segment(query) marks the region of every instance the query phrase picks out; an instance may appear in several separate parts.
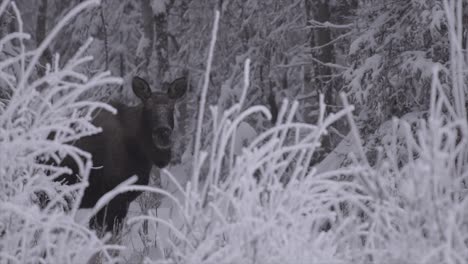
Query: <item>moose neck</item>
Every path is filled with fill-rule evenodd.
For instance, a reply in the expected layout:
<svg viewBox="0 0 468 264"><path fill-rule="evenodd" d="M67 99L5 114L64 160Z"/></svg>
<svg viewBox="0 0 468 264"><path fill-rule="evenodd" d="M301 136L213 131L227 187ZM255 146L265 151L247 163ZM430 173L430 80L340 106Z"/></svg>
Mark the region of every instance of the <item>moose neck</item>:
<svg viewBox="0 0 468 264"><path fill-rule="evenodd" d="M151 130L144 117L143 112L143 105L140 104L132 107L126 106L119 107L120 116L126 139L127 146L132 153L138 157L146 160L159 167L166 167L171 158L171 150L161 150L155 147L152 141Z"/></svg>

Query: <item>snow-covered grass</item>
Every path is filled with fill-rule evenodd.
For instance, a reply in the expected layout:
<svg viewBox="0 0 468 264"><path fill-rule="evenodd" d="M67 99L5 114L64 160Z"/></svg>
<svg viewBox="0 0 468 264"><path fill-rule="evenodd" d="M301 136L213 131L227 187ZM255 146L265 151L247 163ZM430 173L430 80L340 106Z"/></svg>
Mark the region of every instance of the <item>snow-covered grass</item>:
<svg viewBox="0 0 468 264"><path fill-rule="evenodd" d="M105 244L105 240L98 238L96 234L74 220L80 198L87 183L87 179L91 166L89 154L77 148L67 144L81 137L101 131L91 124L92 112L99 109L114 111L110 106L98 102L80 101L80 96L85 92L100 85L121 83L121 79L110 77L109 73L102 73L89 77L81 73L82 67L93 58L83 55L91 39L68 61L63 62L57 54L51 66L47 64L45 76L36 76L39 59L52 40L63 27L80 12L89 6L96 5L99 1L87 1L82 3L68 13L50 32L43 42L36 49L27 49L26 41L31 37L22 31L22 22L20 14L14 2L2 1L0 8L0 15L10 11L15 14L19 30L3 37L0 41L1 60L0 65L0 86L11 95L0 107L0 263L85 263L97 253L102 254L102 258L109 262L113 261L110 250L118 247ZM58 161L65 155L70 155L75 161L84 180L82 183L70 186L62 186L52 180L67 170L55 165L49 165L43 161L51 159ZM46 193L50 201L40 210L38 199ZM52 133L56 134L53 140L47 140ZM72 196L78 198L73 202Z"/></svg>
<svg viewBox="0 0 468 264"><path fill-rule="evenodd" d="M211 107L213 137L208 148L201 148L191 171L192 178L183 188L169 171L164 173L180 188L178 194L167 194L168 200L172 201L174 213L170 217L161 215L135 216L128 221L132 224L147 220L155 225L155 230L169 230L169 236L157 236L157 258L147 258L145 263L466 263L468 259L468 221L466 196L467 126L464 98L464 72L465 58L458 44L452 44L452 81L450 89L445 83L440 83L438 69L434 66L430 105L427 116L416 114L385 123L382 128L387 130L379 141L371 163L352 118L350 105L345 102L344 110L327 117L322 116L316 125L296 123L292 120L297 104L285 102L275 127L261 133L239 154L236 150L235 141L236 129L251 114L270 114L262 105L243 109L243 98L219 117L217 108ZM310 160L329 124L347 115L351 129L346 166L333 167L327 158L317 171ZM462 1L445 2L449 17L460 19L457 4ZM452 42L461 43L461 30L454 30ZM247 60L245 74L245 90L248 85L249 68ZM452 29L462 29L460 20L454 19Z"/></svg>
<svg viewBox="0 0 468 264"><path fill-rule="evenodd" d="M245 148L240 155L235 155L236 146L230 142L237 142L233 137L239 124L251 114L261 113L269 115L268 110L261 106L254 106L241 111L242 102L226 110L223 117L213 116L214 139L209 149L200 152L200 163L195 170L195 179L201 182L197 189L189 182L184 189L180 184L178 195L167 195L172 201L175 218L166 219L152 215L131 217L130 224L143 220L148 220L170 230L168 237L160 236L158 245L162 255L176 262L190 263L307 263L325 261L346 261L338 255L345 247L347 241L360 239L358 232L352 232L353 235L343 237L342 233L348 225L358 228L358 219L357 209L366 207L365 203L367 198L359 185L350 181L337 181L340 175L357 173L351 170L345 171L340 170L318 174L310 166L311 156L319 144L320 137L329 125L351 111L351 107L327 118L322 117L317 126L292 122L294 112L297 108L297 103L284 103L276 126L262 133ZM328 221L333 222L333 227L343 231L326 233L321 232ZM339 208L341 202L347 202L346 218L341 210L330 211L330 207ZM178 186L178 182L167 170L165 174ZM212 113L216 115L218 109L212 108ZM167 260L155 260L156 264Z"/></svg>
<svg viewBox="0 0 468 264"><path fill-rule="evenodd" d="M338 113L324 117L325 105L321 102L320 117L316 126L292 121L299 104L285 101L279 113L277 124L272 128L261 133L239 154L236 142L237 129L250 115L261 114L270 117L268 109L262 106L253 106L243 109L245 96L240 96L239 102L228 109L220 116L217 107L211 107L213 137L208 147L199 151L200 142L195 145L195 162L191 171L191 180L183 187L169 171L164 172L178 189L177 195L166 193L167 199L172 201L174 213L169 219L153 214L129 218L129 224L150 220L156 230L169 229L168 236L158 236L157 250L161 259L145 260L149 263L165 263L169 261L177 263L346 263L351 260L363 260L356 254L365 247L363 233L367 225L361 214L369 211L372 198L362 184L357 181L347 179L366 170L357 166L317 174L311 163L311 158L328 126L351 112L353 107L348 106ZM249 59L245 64L243 95L247 93L249 81ZM166 192L153 188L153 192ZM209 58L207 72L211 63Z"/></svg>

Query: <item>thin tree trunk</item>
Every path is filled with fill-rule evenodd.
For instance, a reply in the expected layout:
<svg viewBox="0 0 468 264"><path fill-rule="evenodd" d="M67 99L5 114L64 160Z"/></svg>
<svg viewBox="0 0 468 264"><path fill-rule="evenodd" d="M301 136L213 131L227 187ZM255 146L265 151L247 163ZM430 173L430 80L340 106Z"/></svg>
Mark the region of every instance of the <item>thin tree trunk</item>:
<svg viewBox="0 0 468 264"><path fill-rule="evenodd" d="M153 14L151 5L150 0L141 0L141 7L143 23L143 34L145 45L142 51L141 57L137 58L137 65L141 65L143 74L145 79L149 77L148 72L148 68L152 55L153 51L154 39L154 32L153 17L152 19Z"/></svg>
<svg viewBox="0 0 468 264"><path fill-rule="evenodd" d="M102 24L103 30L104 47L105 57L105 69L106 71L109 70L109 48L108 43L107 28L107 24L104 16L103 5L104 4L101 4L99 12L100 12L100 16Z"/></svg>
<svg viewBox="0 0 468 264"><path fill-rule="evenodd" d="M162 12L154 15L154 20L156 32L156 40L155 47L157 56L158 64L158 75L161 80L165 78L169 68L168 53L168 29L167 12Z"/></svg>
<svg viewBox="0 0 468 264"><path fill-rule="evenodd" d="M336 105L336 91L331 84L331 69L323 64L333 62L333 45L325 45L331 41L331 33L329 28L323 27L319 27L311 29L310 46L315 47L320 46L321 48L316 52L312 52L312 56L321 62L313 65L314 71L314 79L311 84L306 86L317 88L319 93L324 95L324 101L327 106L330 106ZM328 0L321 0L317 1L311 0L305 0L305 4L308 20L314 20L320 22L326 22L330 20L330 8ZM332 146L329 136L323 138L322 145L326 153L330 151ZM306 74L306 78L310 78L310 72L308 77ZM325 111L330 112L329 107Z"/></svg>
<svg viewBox="0 0 468 264"><path fill-rule="evenodd" d="M47 18L48 4L48 0L40 0L38 11L37 21L36 26L36 41L38 47L45 38L47 33ZM40 77L44 76L45 72L45 66L47 62L51 60L51 55L49 49L46 49L42 55L40 59L40 66L38 69L38 74Z"/></svg>

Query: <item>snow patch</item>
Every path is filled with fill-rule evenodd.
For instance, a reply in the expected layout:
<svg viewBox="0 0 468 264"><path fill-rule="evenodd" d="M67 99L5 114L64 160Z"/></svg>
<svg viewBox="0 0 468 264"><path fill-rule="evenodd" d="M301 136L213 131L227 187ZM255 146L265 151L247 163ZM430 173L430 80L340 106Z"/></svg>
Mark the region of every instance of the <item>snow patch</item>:
<svg viewBox="0 0 468 264"><path fill-rule="evenodd" d="M144 55L144 49L150 46L150 40L143 35L142 36L139 41L136 52L136 56L139 57L143 57Z"/></svg>
<svg viewBox="0 0 468 264"><path fill-rule="evenodd" d="M157 15L158 14L165 13L166 11L166 1L164 0L153 0L151 3L152 11L153 9L153 14Z"/></svg>
<svg viewBox="0 0 468 264"><path fill-rule="evenodd" d="M255 129L247 123L246 122L242 122L241 124L240 122L238 129L237 129L234 153L238 155L242 153L242 149L248 145L251 141L257 137L257 133Z"/></svg>
<svg viewBox="0 0 468 264"><path fill-rule="evenodd" d="M330 171L341 168L346 161L350 153L358 153L358 147L355 142L354 137L350 132L337 146L334 150L321 161L316 167L318 173L327 172L325 171Z"/></svg>

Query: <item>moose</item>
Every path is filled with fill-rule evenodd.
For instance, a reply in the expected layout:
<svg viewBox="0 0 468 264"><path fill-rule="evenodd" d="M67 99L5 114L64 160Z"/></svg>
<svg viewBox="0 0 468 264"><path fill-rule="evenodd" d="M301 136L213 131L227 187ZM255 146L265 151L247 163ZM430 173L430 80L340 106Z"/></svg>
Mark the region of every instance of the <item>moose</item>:
<svg viewBox="0 0 468 264"><path fill-rule="evenodd" d="M185 77L177 79L171 83L163 83L164 92L152 92L149 84L143 79L135 76L132 80L132 89L134 93L142 102L136 106L128 106L121 103L111 103L117 110L116 116L106 111L101 111L93 118L93 124L102 128L102 132L97 134L79 139L74 145L92 154L93 168L89 174L89 186L85 189L80 208L92 208L97 202L99 198L125 180L134 175L138 176L137 184L146 186L149 182L149 176L153 165L162 168L168 165L171 159L172 140L171 139L174 128L174 112L175 104L186 92L187 82ZM127 214L130 203L139 196L140 192L133 191L117 195L108 205L97 213L91 221L91 227L105 231L112 231L115 225L120 225ZM79 181L76 166L70 157L66 157L60 165L68 167L73 171L73 175L63 175L56 180L68 184L73 184Z"/></svg>

